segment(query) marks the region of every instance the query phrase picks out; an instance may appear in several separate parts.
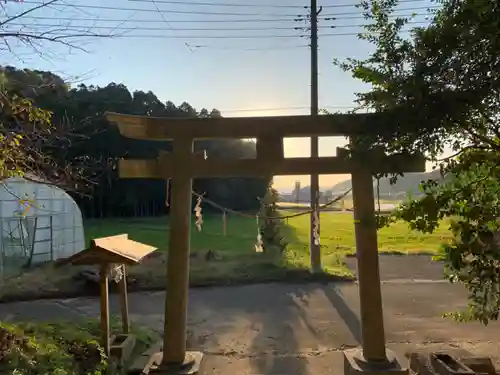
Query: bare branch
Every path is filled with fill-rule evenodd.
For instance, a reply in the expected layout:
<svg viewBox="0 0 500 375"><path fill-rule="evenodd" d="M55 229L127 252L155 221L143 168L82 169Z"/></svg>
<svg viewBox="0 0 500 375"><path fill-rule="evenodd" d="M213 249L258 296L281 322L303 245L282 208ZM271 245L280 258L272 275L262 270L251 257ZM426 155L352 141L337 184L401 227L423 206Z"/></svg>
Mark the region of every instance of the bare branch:
<svg viewBox="0 0 500 375"><path fill-rule="evenodd" d="M66 116L56 119L49 113L37 108L27 99L22 98L27 94L28 98L34 93L29 90L58 86L60 82L51 82L50 76L31 85L9 79L10 88L0 91L0 159L1 165L0 182L6 177L20 174L30 181L41 182L36 179L42 179L44 183L48 183L82 194L82 189L93 185L96 177L111 171L113 167L113 161L93 158L71 158L65 150L103 131L102 129L88 129L89 123L87 119L76 122ZM4 51L8 51L15 57L14 46L27 47L43 60L50 56L51 50L44 47L44 42L56 43L85 52L87 51L80 45L82 38L109 38L116 36L109 33L105 34L93 32L91 26L87 29L83 27L72 28L64 25L56 26L50 29L42 29L34 25L28 27L22 22L11 22L20 19L28 14L45 7L51 7L60 0L47 0L47 2L39 3L34 7L6 19L0 22L0 40ZM16 91L22 97L16 97Z"/></svg>
<svg viewBox="0 0 500 375"><path fill-rule="evenodd" d="M32 40L36 40L53 42L62 44L69 47L78 49L85 52L87 51L73 43L66 41L67 39L74 38L88 37L101 38L107 38L112 37L112 35L104 34L79 34L61 35L52 37L50 36L45 36L50 32L46 32L38 35L37 34L16 32L12 33L4 32L6 33L0 33L0 39L5 38L16 38L24 42L28 42Z"/></svg>
<svg viewBox="0 0 500 375"><path fill-rule="evenodd" d="M56 2L60 0L50 0L50 1L46 3L40 4L21 13L15 16L13 16L2 22L0 22L0 27L8 23L17 19L21 18L26 15L42 8L47 7Z"/></svg>

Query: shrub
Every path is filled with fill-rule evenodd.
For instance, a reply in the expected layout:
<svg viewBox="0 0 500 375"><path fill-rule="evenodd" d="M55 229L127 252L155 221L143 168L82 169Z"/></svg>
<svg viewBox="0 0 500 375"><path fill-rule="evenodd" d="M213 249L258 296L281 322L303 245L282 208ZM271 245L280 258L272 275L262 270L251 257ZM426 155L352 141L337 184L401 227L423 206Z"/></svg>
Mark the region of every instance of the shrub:
<svg viewBox="0 0 500 375"><path fill-rule="evenodd" d="M259 214L259 217L261 221L260 232L262 238L263 248L264 252L268 254L280 254L285 250L287 245L282 234L283 230L283 224L278 208L279 194L277 190L272 187L272 181L270 181L265 195L261 200L261 206Z"/></svg>

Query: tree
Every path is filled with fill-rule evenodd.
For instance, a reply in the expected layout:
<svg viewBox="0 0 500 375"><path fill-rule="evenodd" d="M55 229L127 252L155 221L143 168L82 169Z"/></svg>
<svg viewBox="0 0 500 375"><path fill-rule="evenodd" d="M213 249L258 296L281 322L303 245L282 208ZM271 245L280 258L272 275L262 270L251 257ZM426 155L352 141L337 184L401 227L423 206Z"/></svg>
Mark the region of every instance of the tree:
<svg viewBox="0 0 500 375"><path fill-rule="evenodd" d="M360 37L374 45L375 51L367 60L348 60L336 63L355 77L372 86L368 92L358 94L358 104L374 112L371 117L380 135L370 134L358 139L358 145L366 147L382 146L391 153L402 151L424 151L430 160L437 163L443 175L449 177L441 184L431 181L421 183L424 198L406 203L392 216L392 220L404 219L415 229L432 232L443 218L453 218L451 228L454 238L452 242L444 245L440 259L444 260L446 273L451 281L463 283L469 291L469 310L452 315L461 320L474 319L486 323L498 319L500 307L500 239L499 234L500 194L500 76L496 73L500 68L500 3L492 1L454 0L439 0L440 7L433 13L429 26L411 29L407 38L401 36L410 19L392 16L397 0L373 0L362 2L361 6L369 23ZM438 159L447 146L455 152L452 157Z"/></svg>
<svg viewBox="0 0 500 375"><path fill-rule="evenodd" d="M0 92L0 111L1 115L0 124L0 180L11 177L16 177L25 174L36 161L36 156L30 153L31 148L29 144L30 140L23 133L21 129L26 127L26 120L37 123L43 127L47 125L48 113L42 111L32 106L32 103L28 100L17 97L10 98Z"/></svg>
<svg viewBox="0 0 500 375"><path fill-rule="evenodd" d="M52 112L37 107L30 98L22 97L14 90L9 90L10 80L4 75L0 75L1 80L0 91L0 181L10 177L23 177L27 179L37 181L41 178L45 182L59 185L68 188L72 188L76 182L75 178L79 171L68 163L58 162L49 151L55 147L65 147L68 140L64 129L53 126L52 119Z"/></svg>
<svg viewBox="0 0 500 375"><path fill-rule="evenodd" d="M77 167L90 186L89 196L74 195L74 197L86 217L124 216L142 216L159 215L165 213L165 182L157 180L122 180L118 178L116 163L121 157L140 158L156 158L160 150L171 150L170 142L151 142L127 139L121 136L115 127L108 123L103 116L105 111L166 117L203 116L220 116L220 111L201 109L199 112L186 102L178 107L170 102L163 103L154 93L140 91L130 92L125 85L112 83L104 87L88 86L82 84L72 88L60 77L49 72L34 71L26 69L20 70L10 67L0 68L5 82L5 89L11 95L23 95L37 105L52 111L51 120L55 128L59 129L59 141L52 140L52 146L45 145L42 150L50 155L58 165ZM266 181L258 178L230 178L226 179L200 179L194 181L194 189L199 192L205 192L207 197L227 207L238 210L257 209L259 204L257 197L262 197L266 190ZM234 139L226 140L202 140L195 144L196 149L207 150L208 157L233 158L255 157L255 143ZM48 82L52 82L49 88Z"/></svg>
<svg viewBox="0 0 500 375"><path fill-rule="evenodd" d="M36 163L43 164L43 169L37 167L33 174L41 175L66 188L80 191L84 183L90 190L91 197L74 196L86 217L98 217L122 215L146 216L165 213L166 187L164 181L134 180L125 181L118 178L117 161L124 156L142 158L156 158L160 149L171 150L170 142L149 142L125 139L104 119L103 112L110 111L130 114L171 117L222 117L217 109L196 111L187 101L177 106L170 102L164 103L152 92L138 91L131 93L125 85L112 83L104 87L80 85L72 88L68 81L53 73L7 66L0 68L0 82L4 117L0 119L1 125L2 166L9 162L9 168L24 173L28 171L12 167L13 161L36 154ZM100 34L81 26L61 25L52 29L24 26L19 20L45 7L69 6L57 0L51 0L37 5L12 3L1 5L3 12L0 18L0 52L19 57L23 49L45 58L52 56L50 47L56 44L66 46L69 52L75 48L82 49L80 41L92 38L111 38L116 34ZM262 179L231 178L227 179L203 179L194 181L194 189L206 193L206 197L228 207L241 210L259 208L256 197L263 196L266 190L266 181ZM212 141L200 141L195 147L207 150L209 157L225 157L238 158L255 156L255 143L237 140L216 140ZM44 125L31 126L36 116L27 115L23 109L23 129L17 125L14 117L18 117L21 104L40 114L45 110ZM5 111L11 103L16 103L17 107ZM11 112L17 114L7 119L5 114ZM34 161L30 159L30 169L35 168ZM28 138L26 130L31 132ZM29 167L23 164L18 167Z"/></svg>
<svg viewBox="0 0 500 375"><path fill-rule="evenodd" d="M57 153L67 148L76 138L69 136L67 126L74 128L65 116L60 117L58 123L54 124L52 111L46 109L45 105L53 104L53 100L58 100L68 92L68 87L62 79L54 74L46 72L20 70L10 67L0 67L0 181L8 177L19 176L29 179L35 176L35 182L41 178L47 183L57 184L69 190L78 186L79 190L84 184L81 178L82 166L68 163L65 159L57 158ZM59 0L51 0L34 6L24 5L22 1L16 1L13 5L18 13L12 16L10 5L15 2L1 4L2 12L0 19L0 49L2 56L9 55L21 59L20 51L26 46L30 54L46 57L51 54L44 43L60 44L70 48L79 48L77 42L81 37L100 36L87 30L70 29L68 25L41 30L37 27L30 28L19 22L24 17L43 8L55 6ZM37 101L36 105L33 99L36 95Z"/></svg>

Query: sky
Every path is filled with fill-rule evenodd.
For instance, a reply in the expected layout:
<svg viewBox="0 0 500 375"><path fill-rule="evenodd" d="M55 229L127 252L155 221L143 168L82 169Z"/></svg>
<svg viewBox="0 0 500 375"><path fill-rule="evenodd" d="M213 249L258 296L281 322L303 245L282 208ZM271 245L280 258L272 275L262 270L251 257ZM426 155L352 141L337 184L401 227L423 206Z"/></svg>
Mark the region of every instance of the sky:
<svg viewBox="0 0 500 375"><path fill-rule="evenodd" d="M307 25L303 20L307 12L308 1L290 0L271 1L267 0L89 0L65 0L43 7L5 25L6 30L27 31L48 31L85 36L73 37L74 49L59 43L40 43L43 54L37 55L32 49L11 41L11 51L0 51L0 64L32 69L49 70L66 78L71 82L104 86L111 82L123 83L131 90L151 90L163 101L169 100L178 105L187 100L194 108L217 108L226 117L290 115L309 114L310 98L310 51L308 47L307 30L299 30ZM356 38L364 22L361 11L355 6L360 0L318 0L318 5L323 7L319 16L319 29L318 34L319 108L331 111L346 111L354 107L355 94L368 88L333 64L333 59L364 58L369 55L372 46ZM415 26L426 24L427 7L432 6L429 0L402 0L396 14L407 16L414 15ZM310 140L306 139L285 139L285 157L306 157L310 155ZM39 1L8 1L3 10L3 18L19 14L43 3ZM345 144L345 138L320 138L319 147L320 156L335 156L335 148ZM304 186L309 183L309 176L275 177L275 187L283 191L292 190L297 179ZM320 176L320 186L326 188L350 177L347 175ZM101 35L89 38L89 33Z"/></svg>

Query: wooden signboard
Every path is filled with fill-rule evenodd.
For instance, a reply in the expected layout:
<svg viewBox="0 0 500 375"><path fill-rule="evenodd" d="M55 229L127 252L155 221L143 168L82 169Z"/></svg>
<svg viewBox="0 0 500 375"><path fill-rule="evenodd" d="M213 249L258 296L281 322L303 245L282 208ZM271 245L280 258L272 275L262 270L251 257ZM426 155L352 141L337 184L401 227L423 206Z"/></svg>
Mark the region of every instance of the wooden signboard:
<svg viewBox="0 0 500 375"><path fill-rule="evenodd" d="M119 348L129 345L133 345L135 341L129 334L129 323L128 302L125 265L131 265L138 264L144 257L158 249L129 239L127 234L118 235L93 239L91 243L90 247L58 262L56 266L60 267L66 265L95 265L99 266L100 276L100 298L102 342L103 347L107 356L110 355L113 345L111 338L109 314L109 276L112 265L122 265L121 270L122 274L119 283L122 325L122 336L117 338L123 338L120 343Z"/></svg>

